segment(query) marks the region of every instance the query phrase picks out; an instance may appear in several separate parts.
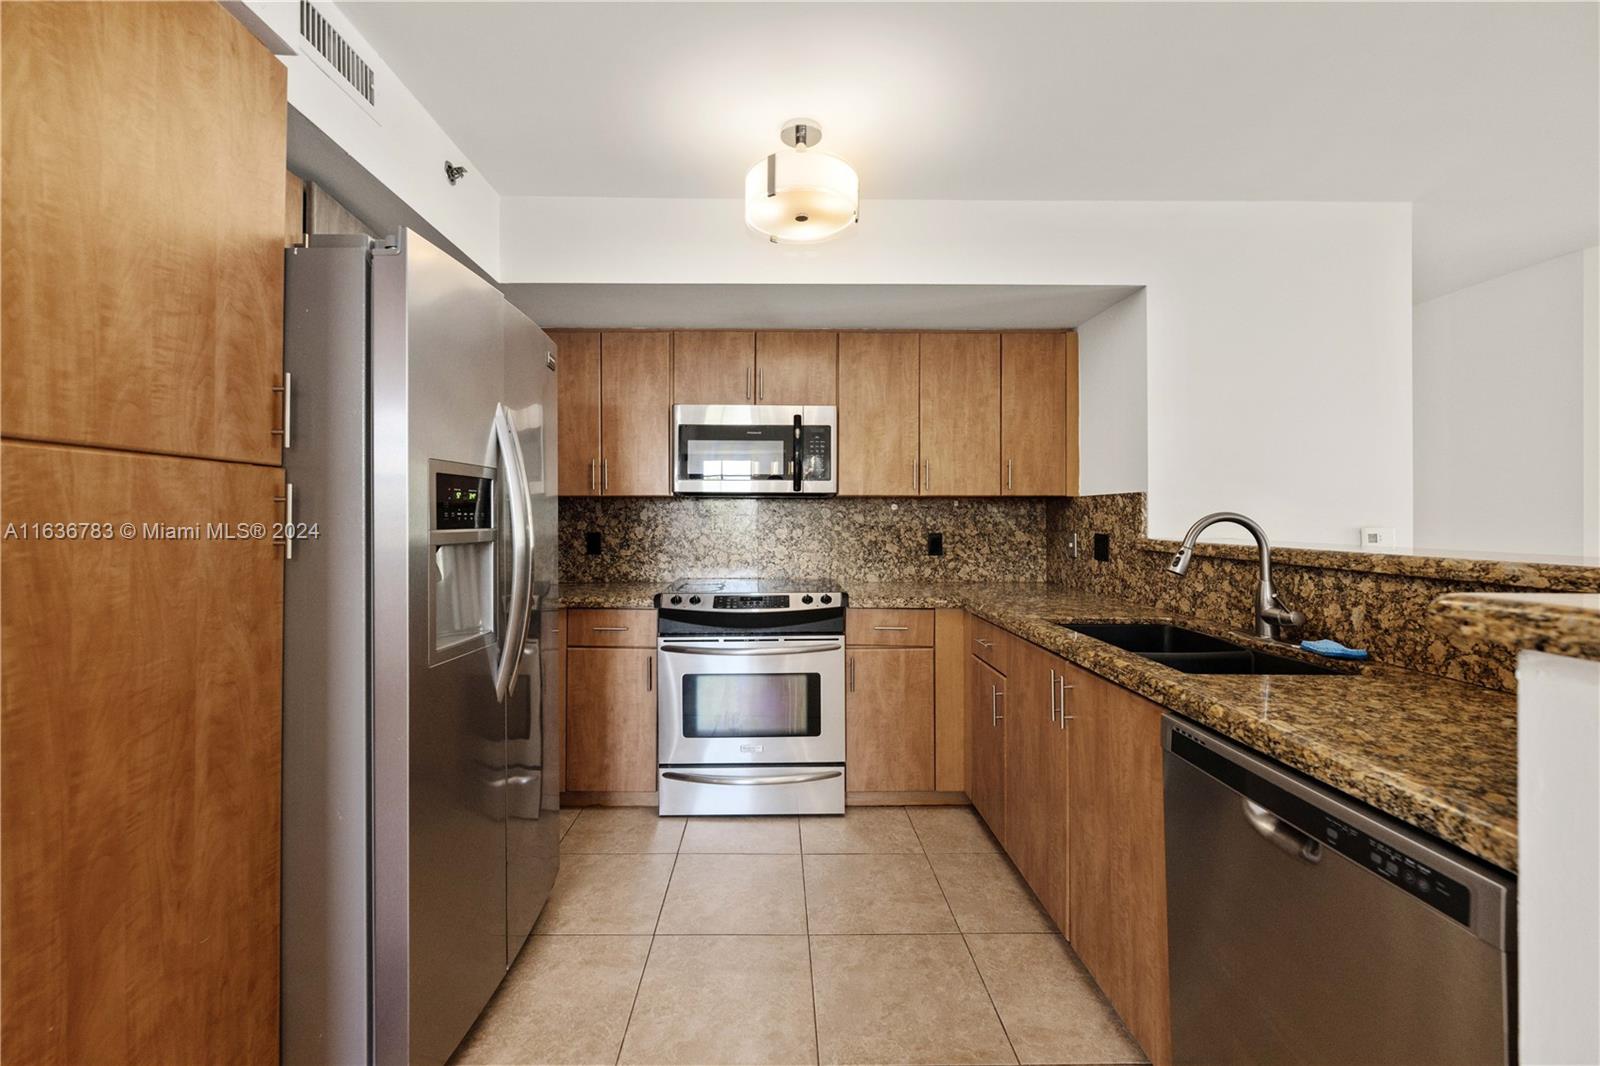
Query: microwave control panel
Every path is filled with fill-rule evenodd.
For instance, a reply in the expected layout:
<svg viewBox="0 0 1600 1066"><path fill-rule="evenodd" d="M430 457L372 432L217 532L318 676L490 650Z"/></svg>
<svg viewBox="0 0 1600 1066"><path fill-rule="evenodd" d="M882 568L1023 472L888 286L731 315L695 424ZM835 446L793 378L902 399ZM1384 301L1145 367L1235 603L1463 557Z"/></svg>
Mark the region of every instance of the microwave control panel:
<svg viewBox="0 0 1600 1066"><path fill-rule="evenodd" d="M822 426L812 427L806 426L801 429L801 461L804 481L827 481L832 479L832 427Z"/></svg>

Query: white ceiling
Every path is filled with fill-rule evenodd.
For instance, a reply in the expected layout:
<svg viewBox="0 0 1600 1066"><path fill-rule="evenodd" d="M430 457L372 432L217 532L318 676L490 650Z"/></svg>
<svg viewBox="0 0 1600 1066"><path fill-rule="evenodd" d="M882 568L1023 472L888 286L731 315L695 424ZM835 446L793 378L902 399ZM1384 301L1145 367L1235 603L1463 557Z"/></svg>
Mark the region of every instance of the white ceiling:
<svg viewBox="0 0 1600 1066"><path fill-rule="evenodd" d="M745 168L774 147L781 120L809 114L824 128L824 145L858 167L865 198L1098 200L1372 200L1414 202L1416 296L1430 296L1600 241L1600 6L1593 3L865 4L346 2L341 7L501 194L645 197L738 197Z"/></svg>
<svg viewBox="0 0 1600 1066"><path fill-rule="evenodd" d="M1138 290L1129 286L884 285L514 284L503 286L508 298L544 328L568 327L930 329L1048 329L1075 327Z"/></svg>

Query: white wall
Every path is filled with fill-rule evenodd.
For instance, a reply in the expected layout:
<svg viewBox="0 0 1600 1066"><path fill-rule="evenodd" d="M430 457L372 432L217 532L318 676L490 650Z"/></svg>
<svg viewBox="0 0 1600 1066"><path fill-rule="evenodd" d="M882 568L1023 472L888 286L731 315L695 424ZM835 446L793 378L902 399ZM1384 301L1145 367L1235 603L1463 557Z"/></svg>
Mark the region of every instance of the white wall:
<svg viewBox="0 0 1600 1066"><path fill-rule="evenodd" d="M1585 252L1576 252L1417 304L1414 316L1416 543L1429 548L1549 555L1600 555L1596 515L1600 457L1594 441L1596 351L1592 331L1585 341L1586 303L1592 316L1593 254L1586 283Z"/></svg>
<svg viewBox="0 0 1600 1066"><path fill-rule="evenodd" d="M350 90L306 54L279 55L288 70L288 102L442 234L493 276L500 272L500 196L480 174L472 173L452 187L442 172L445 160L472 167L471 163L336 6L325 2L316 7L370 65L375 73L375 116L353 98ZM299 33L298 3L287 0L244 0L246 8L290 46L314 54Z"/></svg>
<svg viewBox="0 0 1600 1066"><path fill-rule="evenodd" d="M1180 536L1196 516L1224 507L1260 517L1278 543L1356 543L1360 525L1387 525L1408 537L1412 526L1410 208L1404 204L1270 203L1113 203L1008 201L867 201L856 233L809 250L774 246L745 232L739 201L507 197L503 201L502 281L515 282L951 284L1131 284L1147 286L1149 528L1157 536Z"/></svg>
<svg viewBox="0 0 1600 1066"><path fill-rule="evenodd" d="M1520 1060L1529 1066L1600 1063L1600 941L1600 769L1600 663L1524 650L1518 659L1518 895Z"/></svg>
<svg viewBox="0 0 1600 1066"><path fill-rule="evenodd" d="M1090 495L1146 490L1148 481L1148 409L1146 295L1142 289L1078 326L1080 401L1080 493Z"/></svg>

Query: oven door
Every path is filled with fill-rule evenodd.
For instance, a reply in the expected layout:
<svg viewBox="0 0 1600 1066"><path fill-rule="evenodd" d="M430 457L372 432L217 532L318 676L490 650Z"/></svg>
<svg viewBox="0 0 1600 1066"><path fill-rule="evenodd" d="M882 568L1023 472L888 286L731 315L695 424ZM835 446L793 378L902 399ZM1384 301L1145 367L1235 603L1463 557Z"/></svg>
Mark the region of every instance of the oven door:
<svg viewBox="0 0 1600 1066"><path fill-rule="evenodd" d="M823 406L739 405L678 405L673 408L673 491L677 494L709 495L832 494L837 492L835 432L836 408Z"/></svg>
<svg viewBox="0 0 1600 1066"><path fill-rule="evenodd" d="M845 761L843 637L786 638L661 638L658 643L659 709L659 760L662 766L719 766L830 763Z"/></svg>

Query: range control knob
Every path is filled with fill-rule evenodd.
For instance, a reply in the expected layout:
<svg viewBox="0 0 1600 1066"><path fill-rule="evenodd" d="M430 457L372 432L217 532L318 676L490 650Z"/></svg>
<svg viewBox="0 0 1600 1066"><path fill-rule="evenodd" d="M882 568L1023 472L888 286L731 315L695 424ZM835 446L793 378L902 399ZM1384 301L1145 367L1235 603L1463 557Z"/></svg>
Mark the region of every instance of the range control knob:
<svg viewBox="0 0 1600 1066"><path fill-rule="evenodd" d="M701 597L697 595L691 595L689 599L690 604L699 604L701 601Z"/></svg>
<svg viewBox="0 0 1600 1066"><path fill-rule="evenodd" d="M675 605L683 603L683 599L681 595L674 595L670 597L670 602Z"/></svg>
<svg viewBox="0 0 1600 1066"><path fill-rule="evenodd" d="M813 602L813 598L810 594L806 594L801 596L801 602L804 604L810 604Z"/></svg>
<svg viewBox="0 0 1600 1066"><path fill-rule="evenodd" d="M828 604L832 602L832 597L828 594L823 594L820 598L822 604Z"/></svg>

